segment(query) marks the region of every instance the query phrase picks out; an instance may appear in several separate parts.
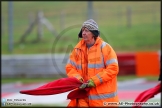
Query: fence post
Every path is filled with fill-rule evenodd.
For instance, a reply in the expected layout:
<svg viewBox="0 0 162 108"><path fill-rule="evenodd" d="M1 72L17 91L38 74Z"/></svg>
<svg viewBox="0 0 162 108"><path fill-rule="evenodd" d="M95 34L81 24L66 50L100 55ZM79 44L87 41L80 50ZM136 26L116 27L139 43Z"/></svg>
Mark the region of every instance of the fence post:
<svg viewBox="0 0 162 108"><path fill-rule="evenodd" d="M4 19L2 15L1 19L2 18L1 25L2 33L2 37L4 34Z"/></svg>
<svg viewBox="0 0 162 108"><path fill-rule="evenodd" d="M43 36L43 30L42 21L41 21L43 18L43 12L42 11L38 11L37 16L37 22L38 26L37 33L38 31L37 37L37 41L38 41L42 40Z"/></svg>
<svg viewBox="0 0 162 108"><path fill-rule="evenodd" d="M88 9L87 7L88 11L87 15L88 13L88 19L94 18L93 17L93 6L92 1L88 1Z"/></svg>
<svg viewBox="0 0 162 108"><path fill-rule="evenodd" d="M131 16L132 18L131 14L132 16L132 11L130 6L128 6L127 9L127 26L129 29L132 25L131 24Z"/></svg>
<svg viewBox="0 0 162 108"><path fill-rule="evenodd" d="M95 21L98 22L98 10L94 10L93 14L94 18Z"/></svg>
<svg viewBox="0 0 162 108"><path fill-rule="evenodd" d="M8 7L8 26L9 40L9 52L11 52L12 54L13 46L13 3L10 1L9 0Z"/></svg>
<svg viewBox="0 0 162 108"><path fill-rule="evenodd" d="M64 25L65 13L62 11L60 14L60 29L61 31L64 30Z"/></svg>

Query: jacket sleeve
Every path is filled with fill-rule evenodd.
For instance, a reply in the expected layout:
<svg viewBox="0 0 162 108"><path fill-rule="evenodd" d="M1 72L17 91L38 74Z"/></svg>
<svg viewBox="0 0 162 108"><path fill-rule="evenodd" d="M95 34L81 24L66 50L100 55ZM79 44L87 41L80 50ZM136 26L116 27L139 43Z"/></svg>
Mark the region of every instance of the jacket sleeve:
<svg viewBox="0 0 162 108"><path fill-rule="evenodd" d="M101 49L104 60L104 63L105 67L102 72L97 73L95 76L91 77L91 78L94 82L96 86L100 85L100 84L108 81L112 79L117 76L119 70L117 57L115 52L111 46L105 42L102 48Z"/></svg>
<svg viewBox="0 0 162 108"><path fill-rule="evenodd" d="M75 50L74 49L70 55L69 59L65 67L66 69L66 73L68 77L75 77L79 80L82 79L82 78L78 71L77 66L76 59L77 61L78 56Z"/></svg>

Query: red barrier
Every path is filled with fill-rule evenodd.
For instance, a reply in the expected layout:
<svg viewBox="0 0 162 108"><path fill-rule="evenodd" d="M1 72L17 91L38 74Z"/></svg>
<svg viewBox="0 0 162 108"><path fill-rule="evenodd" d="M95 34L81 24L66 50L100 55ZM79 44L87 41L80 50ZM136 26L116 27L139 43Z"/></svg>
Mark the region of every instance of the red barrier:
<svg viewBox="0 0 162 108"><path fill-rule="evenodd" d="M158 52L138 52L134 53L117 53L118 62L119 66L119 71L118 75L135 75L140 77L141 76L158 76L160 72L160 63L159 56Z"/></svg>
<svg viewBox="0 0 162 108"><path fill-rule="evenodd" d="M136 71L135 72L136 68L135 57L135 53L118 53L117 55L119 67L119 71L118 75L135 75Z"/></svg>

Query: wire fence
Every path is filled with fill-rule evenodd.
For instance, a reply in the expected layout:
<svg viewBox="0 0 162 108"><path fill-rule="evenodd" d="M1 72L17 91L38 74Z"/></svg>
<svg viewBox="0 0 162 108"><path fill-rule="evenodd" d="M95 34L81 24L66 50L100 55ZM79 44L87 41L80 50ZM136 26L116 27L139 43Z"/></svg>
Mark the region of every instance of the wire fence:
<svg viewBox="0 0 162 108"><path fill-rule="evenodd" d="M42 2L38 3L34 2L13 2L13 22L14 32L18 31L21 35L29 25L33 19L35 17L36 17L38 11L43 11L44 15L50 22L58 32L64 29L69 26L76 24L83 24L81 23L89 18L89 16L90 12L93 12L93 16L92 18L96 20L101 27L106 26L125 26L130 27L134 25L142 23L151 24L160 23L160 2L107 2L93 2L92 4L92 8L87 8L89 7L89 6L87 2ZM8 2L2 2L2 11L1 15L2 19L2 26L1 24L2 34L4 35L8 33L8 21L10 20L8 15ZM90 9L94 10L93 11L89 11ZM65 5L67 4L68 6Z"/></svg>

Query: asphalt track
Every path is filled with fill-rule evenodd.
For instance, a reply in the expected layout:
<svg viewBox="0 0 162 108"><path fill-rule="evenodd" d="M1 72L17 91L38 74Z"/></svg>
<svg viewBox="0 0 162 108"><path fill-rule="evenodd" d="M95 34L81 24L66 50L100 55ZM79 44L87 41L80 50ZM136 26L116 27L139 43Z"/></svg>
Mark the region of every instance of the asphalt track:
<svg viewBox="0 0 162 108"><path fill-rule="evenodd" d="M56 105L65 106L68 104L69 100L67 100L67 94L71 91L55 95L37 96L22 94L19 93L20 90L28 90L36 88L45 84L47 83L40 83L28 84L14 83L12 84L6 84L1 86L1 99L9 100L10 101L15 102L15 101L17 98L19 103L20 102L27 104L26 105L32 104L30 105L39 104L51 104ZM149 82L144 79L138 79L129 81L122 82L118 82L118 93L120 101L134 101L138 94L147 89L151 88L155 86L159 83L158 81L150 82ZM153 98L159 101L161 97L160 93Z"/></svg>

